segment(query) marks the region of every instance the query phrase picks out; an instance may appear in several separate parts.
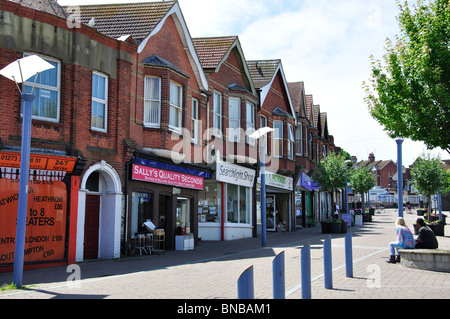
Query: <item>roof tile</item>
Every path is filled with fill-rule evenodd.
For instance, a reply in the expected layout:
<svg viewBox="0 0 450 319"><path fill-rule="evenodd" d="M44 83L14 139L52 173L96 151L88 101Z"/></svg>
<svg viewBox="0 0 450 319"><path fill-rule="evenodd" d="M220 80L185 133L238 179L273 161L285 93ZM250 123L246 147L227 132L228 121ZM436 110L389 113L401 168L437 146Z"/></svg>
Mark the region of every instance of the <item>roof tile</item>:
<svg viewBox="0 0 450 319"><path fill-rule="evenodd" d="M80 6L81 16L82 23L88 25L90 20L93 18L95 22L94 26L99 32L116 39L125 35L130 35L138 42L144 40L163 18L167 13L176 3L176 1L160 1L158 2L134 3L108 4L98 5L90 5Z"/></svg>

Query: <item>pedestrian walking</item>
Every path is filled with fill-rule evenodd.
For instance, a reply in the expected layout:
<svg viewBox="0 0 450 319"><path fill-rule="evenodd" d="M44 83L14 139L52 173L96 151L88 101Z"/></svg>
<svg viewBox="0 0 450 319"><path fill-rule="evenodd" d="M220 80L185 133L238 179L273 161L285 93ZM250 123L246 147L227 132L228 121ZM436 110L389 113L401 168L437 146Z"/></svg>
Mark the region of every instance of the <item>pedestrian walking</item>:
<svg viewBox="0 0 450 319"><path fill-rule="evenodd" d="M390 249L390 259L386 262L393 263L400 262L400 256L397 249L413 249L415 246L415 242L412 233L406 225L404 218L400 217L396 221L396 227L397 241L389 243Z"/></svg>
<svg viewBox="0 0 450 319"><path fill-rule="evenodd" d="M335 201L334 204L334 218L338 219L339 217L340 210L339 206Z"/></svg>

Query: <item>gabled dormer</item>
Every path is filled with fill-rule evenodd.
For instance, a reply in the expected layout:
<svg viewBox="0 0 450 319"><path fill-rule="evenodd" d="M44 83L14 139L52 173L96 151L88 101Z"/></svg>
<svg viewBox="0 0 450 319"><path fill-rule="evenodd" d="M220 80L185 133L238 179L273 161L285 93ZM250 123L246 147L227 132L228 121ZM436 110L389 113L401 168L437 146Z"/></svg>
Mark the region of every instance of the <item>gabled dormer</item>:
<svg viewBox="0 0 450 319"><path fill-rule="evenodd" d="M204 71L209 81L209 101L207 107L206 123L205 127L209 129L205 138L215 147L216 153L221 155L222 159L240 164L256 164L256 142L248 137L256 128L256 111L258 104L258 95L250 74L238 36L225 36L220 37L195 38L193 41Z"/></svg>

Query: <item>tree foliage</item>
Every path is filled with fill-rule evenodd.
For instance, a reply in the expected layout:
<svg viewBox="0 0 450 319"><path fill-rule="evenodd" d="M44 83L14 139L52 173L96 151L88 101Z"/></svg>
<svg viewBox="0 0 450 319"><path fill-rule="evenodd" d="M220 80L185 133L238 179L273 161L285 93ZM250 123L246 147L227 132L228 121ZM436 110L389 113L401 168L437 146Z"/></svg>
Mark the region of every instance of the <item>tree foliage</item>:
<svg viewBox="0 0 450 319"><path fill-rule="evenodd" d="M384 128L390 137L394 138L401 137L424 142L429 149L440 147L450 153L450 7L449 0L416 0L414 4L410 6L406 0L403 4L397 1L400 13L397 19L399 23L401 33L397 36L395 45L388 38L382 62L371 57L371 76L369 84L363 83L365 91L365 101L368 105L371 114Z"/></svg>
<svg viewBox="0 0 450 319"><path fill-rule="evenodd" d="M314 181L318 183L325 190L329 189L334 190L342 188L346 186L347 181L349 177L349 171L346 160L344 156L340 154L330 153L326 158L320 161L317 168L314 172L312 177Z"/></svg>
<svg viewBox="0 0 450 319"><path fill-rule="evenodd" d="M367 193L370 189L377 185L374 178L372 174L367 167L361 167L359 168L354 170L351 175L350 181L352 185L352 189L358 192L359 193L363 194Z"/></svg>
<svg viewBox="0 0 450 319"><path fill-rule="evenodd" d="M437 194L439 191L443 193L450 191L449 187L450 173L445 171L442 163L440 157L432 157L429 153L428 155L422 154L416 161L413 165L413 168L411 169L412 183L416 187L420 194L427 196L429 199L433 194Z"/></svg>

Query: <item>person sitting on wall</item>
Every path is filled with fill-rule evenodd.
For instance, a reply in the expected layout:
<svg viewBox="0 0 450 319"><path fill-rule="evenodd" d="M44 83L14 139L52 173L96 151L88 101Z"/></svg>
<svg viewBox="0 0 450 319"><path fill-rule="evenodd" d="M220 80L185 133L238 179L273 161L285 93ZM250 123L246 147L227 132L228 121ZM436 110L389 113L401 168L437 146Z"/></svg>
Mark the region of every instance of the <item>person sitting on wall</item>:
<svg viewBox="0 0 450 319"><path fill-rule="evenodd" d="M420 228L418 232L418 236L416 240L416 243L415 248L418 249L437 249L438 247L438 242L436 237L433 231L427 226L422 218L418 218L416 221L416 225Z"/></svg>
<svg viewBox="0 0 450 319"><path fill-rule="evenodd" d="M390 259L386 262L396 264L394 263L400 262L400 255L398 252L399 249L410 249L414 248L415 244L413 235L409 229L406 225L404 218L400 217L396 219L396 229L397 239L395 242L391 242L389 246L390 246L390 253L391 251Z"/></svg>

